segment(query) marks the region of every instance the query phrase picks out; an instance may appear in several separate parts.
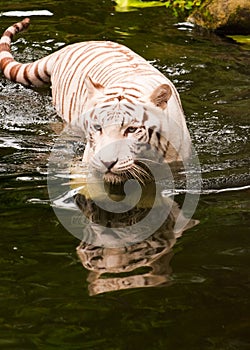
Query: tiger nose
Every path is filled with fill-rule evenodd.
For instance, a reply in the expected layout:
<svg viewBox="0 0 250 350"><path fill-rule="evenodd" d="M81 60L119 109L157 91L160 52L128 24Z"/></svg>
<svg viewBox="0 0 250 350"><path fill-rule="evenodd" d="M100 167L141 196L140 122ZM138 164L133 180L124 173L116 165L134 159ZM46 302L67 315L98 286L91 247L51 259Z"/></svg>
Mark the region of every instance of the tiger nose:
<svg viewBox="0 0 250 350"><path fill-rule="evenodd" d="M102 161L102 162L107 169L110 170L118 161L118 159L114 160L116 161Z"/></svg>

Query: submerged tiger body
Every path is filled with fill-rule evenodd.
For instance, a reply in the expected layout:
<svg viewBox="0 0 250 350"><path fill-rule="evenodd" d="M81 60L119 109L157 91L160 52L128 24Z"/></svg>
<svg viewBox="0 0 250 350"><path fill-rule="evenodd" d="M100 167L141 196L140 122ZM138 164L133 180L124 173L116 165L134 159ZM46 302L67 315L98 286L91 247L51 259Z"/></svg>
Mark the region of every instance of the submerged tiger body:
<svg viewBox="0 0 250 350"><path fill-rule="evenodd" d="M25 85L38 87L50 83L51 85L53 103L59 116L65 121L75 127L82 128L86 135L87 143L82 160L104 175L107 181L116 181L125 179L135 172L140 174L140 167L137 163L138 145L153 145L160 153L166 162L181 161L189 157L191 142L179 96L173 84L160 72L143 58L126 47L120 44L108 41L95 41L83 42L69 45L49 55L34 62L23 64L15 61L11 53L10 46L12 37L29 26L29 19L25 19L7 29L0 40L0 67L5 77L11 80Z"/></svg>

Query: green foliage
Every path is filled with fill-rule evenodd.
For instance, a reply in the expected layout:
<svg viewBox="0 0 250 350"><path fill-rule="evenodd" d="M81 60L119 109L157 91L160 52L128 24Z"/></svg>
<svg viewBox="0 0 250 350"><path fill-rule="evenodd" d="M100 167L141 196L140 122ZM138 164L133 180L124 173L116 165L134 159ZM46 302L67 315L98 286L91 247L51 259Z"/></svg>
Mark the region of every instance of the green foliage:
<svg viewBox="0 0 250 350"><path fill-rule="evenodd" d="M168 8L173 10L174 14L177 15L180 13L187 13L187 14L192 11L196 8L200 6L204 0L170 0L166 1L158 0L154 1L136 0L116 0L116 11L121 12L132 11L138 8L154 7L159 6Z"/></svg>

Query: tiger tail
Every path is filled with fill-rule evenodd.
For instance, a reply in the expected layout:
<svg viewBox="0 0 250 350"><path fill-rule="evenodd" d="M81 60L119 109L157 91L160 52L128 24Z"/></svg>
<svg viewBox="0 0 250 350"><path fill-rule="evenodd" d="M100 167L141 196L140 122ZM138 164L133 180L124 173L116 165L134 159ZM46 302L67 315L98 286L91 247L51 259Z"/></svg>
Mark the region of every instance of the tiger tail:
<svg viewBox="0 0 250 350"><path fill-rule="evenodd" d="M0 68L4 76L8 79L15 82L28 86L40 87L50 82L51 70L53 66L53 59L51 60L52 54L31 63L20 63L15 60L11 52L11 42L13 38L17 33L21 32L29 27L30 22L29 18L25 18L25 19L19 22L14 24L5 30L0 40Z"/></svg>

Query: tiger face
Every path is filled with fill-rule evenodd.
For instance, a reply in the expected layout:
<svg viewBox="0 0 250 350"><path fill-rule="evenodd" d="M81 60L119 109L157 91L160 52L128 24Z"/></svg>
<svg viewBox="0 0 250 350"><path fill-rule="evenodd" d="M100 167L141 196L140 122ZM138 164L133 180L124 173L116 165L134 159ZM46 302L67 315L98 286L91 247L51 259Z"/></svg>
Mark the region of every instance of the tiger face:
<svg viewBox="0 0 250 350"><path fill-rule="evenodd" d="M146 149L149 143L150 135L149 129L142 125L134 122L123 124L122 122L101 126L101 124L94 123L91 127L92 130L89 135L89 140L84 155L84 161L88 163L93 170L103 174L103 179L107 182L117 183L118 182L122 182L130 178L136 178L141 181L143 181L150 178L149 173L144 168L142 164L142 150Z"/></svg>
<svg viewBox="0 0 250 350"><path fill-rule="evenodd" d="M96 88L97 92L90 92L92 108L88 110L84 117L84 127L87 137L87 144L84 152L83 161L92 171L97 172L103 176L104 181L112 183L116 183L123 182L131 178L144 182L151 179L151 175L144 162L148 150L151 148L155 149L163 160L167 160L167 156L174 150L170 143L162 134L163 124L166 117L165 110L172 93L170 86L166 84L161 85L157 87L148 99L143 101L133 99L133 96L126 96L126 91L122 94L100 93L100 86L95 87L91 80L91 89Z"/></svg>

